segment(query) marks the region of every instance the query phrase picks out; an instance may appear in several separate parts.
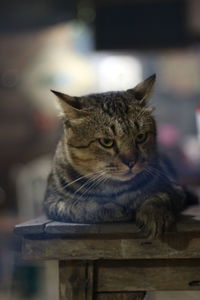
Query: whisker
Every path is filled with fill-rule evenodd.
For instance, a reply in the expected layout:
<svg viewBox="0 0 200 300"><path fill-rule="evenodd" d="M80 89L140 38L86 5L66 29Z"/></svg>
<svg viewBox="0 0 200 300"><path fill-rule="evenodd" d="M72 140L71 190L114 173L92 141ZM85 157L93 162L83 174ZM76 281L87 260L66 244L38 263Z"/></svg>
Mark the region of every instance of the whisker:
<svg viewBox="0 0 200 300"><path fill-rule="evenodd" d="M99 173L97 176L96 176L92 178L91 178L82 185L78 188L80 189L77 189L73 196L73 199L80 190L88 185L91 185L82 193L81 197L82 197L84 193L85 195L85 191L86 193L89 187L90 188L92 185L93 187L94 182L95 184L96 182L102 175L102 170L100 175Z"/></svg>
<svg viewBox="0 0 200 300"><path fill-rule="evenodd" d="M95 180L82 194L79 198L79 200L87 193L90 191L91 191L92 188L97 187L100 183L104 181L105 177L104 178L105 173L101 173L103 174L99 174L101 175L97 178Z"/></svg>
<svg viewBox="0 0 200 300"><path fill-rule="evenodd" d="M147 174L154 175L156 175L151 171L152 170L148 168L144 168L144 170Z"/></svg>
<svg viewBox="0 0 200 300"><path fill-rule="evenodd" d="M155 167L151 165L150 166L148 169L149 170L145 169L147 170L145 171L149 171L149 174L153 175L157 175L159 178L164 179L168 179L168 178L165 173L161 170L160 170Z"/></svg>
<svg viewBox="0 0 200 300"><path fill-rule="evenodd" d="M67 183L61 187L64 189L69 186L75 183L76 182L77 182L84 178L87 178L87 176L95 175L100 173L101 172L103 171L95 171L97 172L92 172L79 177L76 179L68 183Z"/></svg>
<svg viewBox="0 0 200 300"><path fill-rule="evenodd" d="M98 174L98 175L88 179L87 181L78 188L74 194L74 195L78 194L76 193L79 192L82 188L86 186L92 182L93 182L99 178L100 176L101 178L101 174Z"/></svg>

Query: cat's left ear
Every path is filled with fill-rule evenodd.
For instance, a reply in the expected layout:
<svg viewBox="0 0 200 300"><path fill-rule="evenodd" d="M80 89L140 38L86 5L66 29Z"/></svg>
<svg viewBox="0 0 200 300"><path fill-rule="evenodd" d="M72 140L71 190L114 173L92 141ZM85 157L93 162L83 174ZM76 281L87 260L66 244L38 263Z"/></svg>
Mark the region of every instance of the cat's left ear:
<svg viewBox="0 0 200 300"><path fill-rule="evenodd" d="M145 105L148 101L152 93L152 92L156 78L156 74L153 74L153 75L149 77L145 80L137 85L132 89L127 90L128 93L132 94L137 101L142 105Z"/></svg>
<svg viewBox="0 0 200 300"><path fill-rule="evenodd" d="M68 119L70 120L75 119L80 119L85 117L89 114L87 112L82 109L83 108L79 97L74 97L57 91L51 90L57 97L59 103L62 110L62 114L60 115L64 115Z"/></svg>

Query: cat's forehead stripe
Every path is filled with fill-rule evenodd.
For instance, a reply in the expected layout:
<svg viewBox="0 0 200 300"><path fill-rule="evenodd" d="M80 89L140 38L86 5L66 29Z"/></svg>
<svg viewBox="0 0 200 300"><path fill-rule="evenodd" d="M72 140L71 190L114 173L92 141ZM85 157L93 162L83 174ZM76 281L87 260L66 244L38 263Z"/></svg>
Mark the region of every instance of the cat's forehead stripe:
<svg viewBox="0 0 200 300"><path fill-rule="evenodd" d="M134 126L135 126L138 131L139 129L139 125L137 121L134 121Z"/></svg>
<svg viewBox="0 0 200 300"><path fill-rule="evenodd" d="M125 135L134 136L140 129L144 127L145 120L147 119L147 114L143 113L145 112L144 107L140 106L134 98L131 95L121 91L122 92L110 92L98 94L91 94L82 99L88 103L88 106L93 113L94 111L94 122L98 122L98 130L106 130L106 134L111 137L121 137Z"/></svg>
<svg viewBox="0 0 200 300"><path fill-rule="evenodd" d="M114 136L116 136L116 129L114 124L112 124L110 128L111 128L112 131Z"/></svg>
<svg viewBox="0 0 200 300"><path fill-rule="evenodd" d="M106 92L108 93L97 94L93 94L90 96L93 101L93 104L100 106L103 112L106 113L111 116L116 115L125 114L128 112L129 106L127 100L128 100L125 96L124 98L123 92ZM95 100L95 104L94 102Z"/></svg>
<svg viewBox="0 0 200 300"><path fill-rule="evenodd" d="M113 135L116 136L122 136L120 137L126 136L130 136L136 132L139 131L140 127L137 121L131 121L125 118L120 118L116 120L115 124L113 124L110 126L110 130L111 130Z"/></svg>

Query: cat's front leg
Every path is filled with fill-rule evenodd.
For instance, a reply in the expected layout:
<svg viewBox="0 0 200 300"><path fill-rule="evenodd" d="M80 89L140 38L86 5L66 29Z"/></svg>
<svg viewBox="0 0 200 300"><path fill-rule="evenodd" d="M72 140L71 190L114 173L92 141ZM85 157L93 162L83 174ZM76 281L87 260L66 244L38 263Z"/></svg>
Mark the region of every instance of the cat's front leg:
<svg viewBox="0 0 200 300"><path fill-rule="evenodd" d="M130 221L132 218L132 213L126 210L121 206L115 203L110 202L104 203L99 203L95 200L90 200L80 201L76 199L65 198L58 195L52 193L48 193L46 198L44 202L44 208L46 213L49 218L59 221L78 223L102 223L113 222Z"/></svg>
<svg viewBox="0 0 200 300"><path fill-rule="evenodd" d="M127 222L133 220L133 215L132 211L129 210L129 211L115 203L109 202L110 203L105 203L105 204L101 206L98 212L98 218L100 221L101 222Z"/></svg>
<svg viewBox="0 0 200 300"><path fill-rule="evenodd" d="M133 218L132 213L119 205L113 202L101 203L101 204L91 200L87 201L84 205L84 222L87 223L105 223L122 222L129 221ZM78 204L81 205L81 203Z"/></svg>
<svg viewBox="0 0 200 300"><path fill-rule="evenodd" d="M145 201L140 207L136 213L136 223L139 228L150 238L155 238L160 236L171 229L175 222L179 211L173 206L173 201L171 198L171 196L164 192L162 193L158 193L152 196Z"/></svg>

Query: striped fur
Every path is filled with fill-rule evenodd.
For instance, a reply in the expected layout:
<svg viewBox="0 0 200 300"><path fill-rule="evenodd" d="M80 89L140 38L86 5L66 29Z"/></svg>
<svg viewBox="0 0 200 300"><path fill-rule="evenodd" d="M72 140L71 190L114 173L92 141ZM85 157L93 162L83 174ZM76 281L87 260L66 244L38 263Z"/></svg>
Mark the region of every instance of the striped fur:
<svg viewBox="0 0 200 300"><path fill-rule="evenodd" d="M118 222L136 219L137 223L150 237L158 236L168 229L174 221L179 212L184 208L186 201L185 192L167 173L161 164L156 145L156 127L152 112L147 105L156 76L152 76L129 91L94 94L81 97L71 97L55 91L62 109L62 115L64 123L64 132L56 151L51 172L49 176L44 205L45 211L50 218L61 221L85 223ZM100 142L104 138L114 140L113 146L109 148L104 147ZM141 135L145 140L138 142Z"/></svg>

